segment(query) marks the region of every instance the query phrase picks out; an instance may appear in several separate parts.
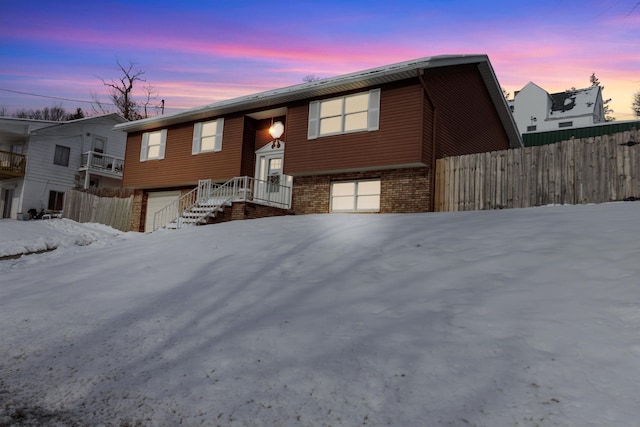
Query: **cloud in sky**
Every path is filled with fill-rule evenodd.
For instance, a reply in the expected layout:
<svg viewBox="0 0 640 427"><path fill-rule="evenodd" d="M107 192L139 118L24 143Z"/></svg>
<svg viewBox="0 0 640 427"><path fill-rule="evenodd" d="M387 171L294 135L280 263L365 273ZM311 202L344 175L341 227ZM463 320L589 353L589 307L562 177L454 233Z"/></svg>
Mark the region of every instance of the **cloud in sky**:
<svg viewBox="0 0 640 427"><path fill-rule="evenodd" d="M356 0L347 2L334 0L292 2L277 0L267 3L245 0L233 2L106 1L95 4L75 0L54 4L50 2L9 2L0 18L0 88L43 95L91 101L91 92L103 96L106 91L98 77L109 79L119 76L115 60L135 62L170 108L188 108L238 96L300 83L306 74L328 77L425 56L466 53L488 53L501 85L512 94L531 81L551 92L589 85L589 76L595 71L619 120L632 119L630 108L633 93L640 89L640 57L637 53L640 36L640 11L635 0L615 0L575 2L543 0L526 4L510 1L469 2L460 0L400 1ZM51 105L51 99L0 91L0 108L38 108ZM65 101L64 107L71 110L81 106Z"/></svg>

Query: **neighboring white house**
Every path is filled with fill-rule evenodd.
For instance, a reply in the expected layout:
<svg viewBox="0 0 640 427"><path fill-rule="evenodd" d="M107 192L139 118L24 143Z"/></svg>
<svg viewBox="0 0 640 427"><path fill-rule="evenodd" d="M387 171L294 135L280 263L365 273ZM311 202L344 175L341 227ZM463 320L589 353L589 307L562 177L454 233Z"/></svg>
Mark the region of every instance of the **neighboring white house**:
<svg viewBox="0 0 640 427"><path fill-rule="evenodd" d="M530 81L523 89L516 93L513 100L508 102L520 133L541 132L582 127L604 122L605 118L603 101L600 86L593 86L588 88L572 90L551 94Z"/></svg>
<svg viewBox="0 0 640 427"><path fill-rule="evenodd" d="M50 211L61 211L64 204L65 193L72 188L107 187L121 187L126 138L126 132L113 130L114 125L127 121L116 113L62 122L0 117L0 212L3 218L19 218L19 213L26 214L30 209Z"/></svg>

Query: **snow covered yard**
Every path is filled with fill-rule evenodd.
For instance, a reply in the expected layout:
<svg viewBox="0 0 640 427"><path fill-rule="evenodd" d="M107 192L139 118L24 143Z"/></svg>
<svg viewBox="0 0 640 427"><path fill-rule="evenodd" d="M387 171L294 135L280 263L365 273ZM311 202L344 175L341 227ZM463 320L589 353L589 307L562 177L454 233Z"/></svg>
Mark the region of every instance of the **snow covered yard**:
<svg viewBox="0 0 640 427"><path fill-rule="evenodd" d="M82 245L72 238L74 223L63 231L68 243L50 252L0 262L0 425L219 426L640 426L640 203L613 204L438 214L382 215L315 215L243 221L145 235L122 233L98 225L76 224ZM13 229L18 221L0 221L0 252L16 241L24 247L33 239ZM101 230L86 237L89 229Z"/></svg>

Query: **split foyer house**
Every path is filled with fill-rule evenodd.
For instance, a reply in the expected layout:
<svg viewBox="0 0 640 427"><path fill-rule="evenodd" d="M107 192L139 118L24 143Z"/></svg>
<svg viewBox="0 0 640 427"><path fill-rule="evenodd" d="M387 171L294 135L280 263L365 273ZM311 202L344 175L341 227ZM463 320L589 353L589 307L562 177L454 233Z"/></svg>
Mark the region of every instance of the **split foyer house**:
<svg viewBox="0 0 640 427"><path fill-rule="evenodd" d="M63 210L66 192L71 188L106 187L120 187L122 179L126 133L114 129L115 125L126 121L117 113L62 122L0 117L0 210L3 218L23 219L29 210L58 212Z"/></svg>
<svg viewBox="0 0 640 427"><path fill-rule="evenodd" d="M521 139L487 55L457 55L428 57L242 97L187 110L179 113L119 124L114 128L128 132L123 186L135 190L132 230L149 231L170 223L179 225L191 221L204 221L220 213L231 219L288 213L302 214L340 212L410 213L432 211L435 159L443 157L520 147Z"/></svg>
<svg viewBox="0 0 640 427"><path fill-rule="evenodd" d="M513 100L509 101L510 107L519 130L523 134L535 132L542 132L584 127L606 122L605 121L604 105L600 86L593 86L588 88L571 90L550 94L534 83L530 82L521 90L516 93Z"/></svg>

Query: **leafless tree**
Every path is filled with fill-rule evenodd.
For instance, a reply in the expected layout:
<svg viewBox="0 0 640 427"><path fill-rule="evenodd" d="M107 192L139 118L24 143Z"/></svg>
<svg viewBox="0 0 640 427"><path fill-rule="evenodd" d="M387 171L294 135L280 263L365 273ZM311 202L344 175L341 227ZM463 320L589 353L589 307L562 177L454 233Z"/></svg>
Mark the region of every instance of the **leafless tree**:
<svg viewBox="0 0 640 427"><path fill-rule="evenodd" d="M320 80L322 78L314 74L309 74L302 78L303 82L304 82L308 83Z"/></svg>
<svg viewBox="0 0 640 427"><path fill-rule="evenodd" d="M41 109L23 109L16 111L13 115L13 117L41 120L58 121L65 121L77 119L84 117L84 113L81 108L77 108L75 113L70 113L63 109L61 105L54 105L54 106Z"/></svg>
<svg viewBox="0 0 640 427"><path fill-rule="evenodd" d="M153 90L151 86L143 86L145 101L137 101L134 95L134 90L139 83L147 82L143 76L145 72L136 68L136 64L133 61L124 66L119 60L116 62L121 73L119 78L108 81L100 77L99 78L102 82L109 90L109 95L110 103L114 105L123 117L128 120L136 120L149 117L149 110L148 106L156 99L157 95ZM107 106L99 100L96 95L92 95L94 99L94 110L105 113L109 110Z"/></svg>

